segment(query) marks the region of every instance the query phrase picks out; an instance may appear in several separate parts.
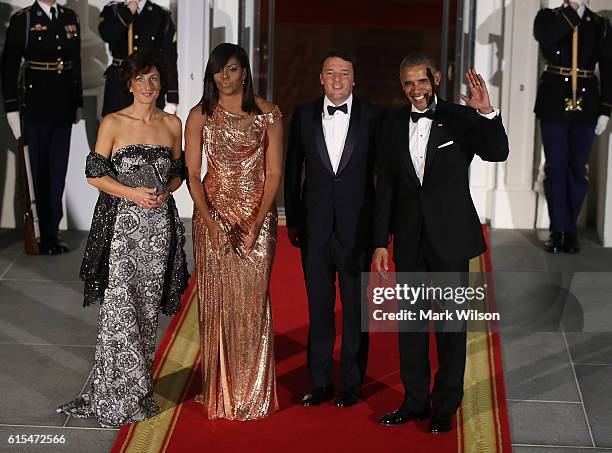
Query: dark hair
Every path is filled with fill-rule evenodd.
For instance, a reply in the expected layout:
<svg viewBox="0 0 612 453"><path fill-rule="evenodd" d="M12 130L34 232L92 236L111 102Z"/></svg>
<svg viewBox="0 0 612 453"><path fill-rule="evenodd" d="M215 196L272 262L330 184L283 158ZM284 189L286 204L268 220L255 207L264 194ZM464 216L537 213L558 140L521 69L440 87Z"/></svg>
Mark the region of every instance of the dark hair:
<svg viewBox="0 0 612 453"><path fill-rule="evenodd" d="M253 81L248 57L246 51L241 47L235 44L228 43L224 43L217 46L212 52L207 63L205 71L203 89L203 95L201 100L202 108L202 112L209 116L213 114L213 109L217 104L219 100L219 93L213 75L223 70L230 58L235 57L238 61L242 69L246 69L246 77L244 80L243 89L242 110L245 112L258 114L262 113L255 101L253 90Z"/></svg>
<svg viewBox="0 0 612 453"><path fill-rule="evenodd" d="M161 97L165 91L167 86L168 74L167 65L165 60L161 53L152 51L146 52L135 52L130 55L123 61L119 75L122 89L128 96L131 95L130 90L131 81L137 76L148 73L154 66L160 74L160 82L161 86L160 95Z"/></svg>
<svg viewBox="0 0 612 453"><path fill-rule="evenodd" d="M329 49L321 56L319 64L319 72L321 73L323 69L323 65L328 58L332 58L336 57L351 63L353 68L353 72L356 72L356 65L357 61L353 53L349 51L342 49L334 48Z"/></svg>
<svg viewBox="0 0 612 453"><path fill-rule="evenodd" d="M403 58L400 64L400 73L403 68L416 66L423 65L427 66L426 72L433 91L436 95L440 96L439 90L439 86L435 84L435 80L434 75L437 71L436 63L433 59L423 54L419 53L411 53Z"/></svg>
<svg viewBox="0 0 612 453"><path fill-rule="evenodd" d="M400 70L406 67L418 66L423 64L428 66L431 70L432 74L433 73L437 72L437 67L435 61L431 58L423 54L419 53L411 53L404 57L400 64Z"/></svg>

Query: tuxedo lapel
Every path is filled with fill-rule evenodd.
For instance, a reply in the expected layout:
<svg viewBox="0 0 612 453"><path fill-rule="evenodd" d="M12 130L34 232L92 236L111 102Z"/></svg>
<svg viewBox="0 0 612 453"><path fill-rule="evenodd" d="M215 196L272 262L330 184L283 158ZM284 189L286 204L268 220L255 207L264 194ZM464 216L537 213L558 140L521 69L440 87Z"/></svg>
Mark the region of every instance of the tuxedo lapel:
<svg viewBox="0 0 612 453"><path fill-rule="evenodd" d="M424 170L423 181L425 182L427 176L430 170L438 152L438 146L442 144L445 137L444 126L445 121L444 108L440 101L438 101L434 118L431 126L430 133L427 145L425 166Z"/></svg>
<svg viewBox="0 0 612 453"><path fill-rule="evenodd" d="M333 170L328 151L326 146L322 123L323 101L322 97L315 105L312 119L313 131L313 138L318 152L322 162L327 170L333 175Z"/></svg>
<svg viewBox="0 0 612 453"><path fill-rule="evenodd" d="M360 100L354 97L350 114L350 118L349 125L345 142L338 168L337 174L340 174L347 165L355 148L360 128L360 124L362 113L362 108Z"/></svg>
<svg viewBox="0 0 612 453"><path fill-rule="evenodd" d="M410 155L409 136L410 132L409 128L410 122L410 106L401 110L399 115L397 127L399 132L398 136L399 138L398 149L403 162L406 168L406 173L411 181L419 188L420 184Z"/></svg>

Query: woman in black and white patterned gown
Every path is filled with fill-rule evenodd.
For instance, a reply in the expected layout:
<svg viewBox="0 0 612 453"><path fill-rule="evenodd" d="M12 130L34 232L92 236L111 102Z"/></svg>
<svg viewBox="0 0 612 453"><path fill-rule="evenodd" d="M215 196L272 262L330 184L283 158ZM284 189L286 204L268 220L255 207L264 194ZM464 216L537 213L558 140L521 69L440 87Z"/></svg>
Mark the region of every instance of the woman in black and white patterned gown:
<svg viewBox="0 0 612 453"><path fill-rule="evenodd" d="M101 124L95 150L87 158L86 174L89 182L100 190L81 270L81 277L85 282L85 304L101 303L93 374L90 388L78 398L59 407L57 411L79 418L95 418L102 426L113 427L146 419L158 412L159 408L153 399L153 385L151 371L155 349L159 310L171 315L180 309L180 296L186 287L188 278L184 250L184 230L171 194L182 184L181 135L182 129L180 119L156 108L155 102L165 83L164 64L153 55L133 53L124 63L123 74L125 85L134 96L134 103L125 109L106 116Z"/></svg>

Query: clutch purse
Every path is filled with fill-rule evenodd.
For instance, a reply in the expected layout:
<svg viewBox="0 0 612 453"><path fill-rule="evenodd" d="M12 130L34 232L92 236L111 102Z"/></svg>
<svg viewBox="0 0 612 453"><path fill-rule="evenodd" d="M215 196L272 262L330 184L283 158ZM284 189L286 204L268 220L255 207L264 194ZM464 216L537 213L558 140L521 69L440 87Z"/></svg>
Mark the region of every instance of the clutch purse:
<svg viewBox="0 0 612 453"><path fill-rule="evenodd" d="M132 173L119 173L116 179L121 183L130 187L143 187L156 189L155 195L159 195L167 191L167 186L162 181L156 169L153 165L148 164L142 166L136 171Z"/></svg>

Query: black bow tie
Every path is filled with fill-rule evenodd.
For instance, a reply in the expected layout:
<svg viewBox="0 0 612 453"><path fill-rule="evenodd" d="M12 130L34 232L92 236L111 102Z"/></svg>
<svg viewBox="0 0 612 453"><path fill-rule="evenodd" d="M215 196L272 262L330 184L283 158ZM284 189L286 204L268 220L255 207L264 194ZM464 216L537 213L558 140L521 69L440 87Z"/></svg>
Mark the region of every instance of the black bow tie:
<svg viewBox="0 0 612 453"><path fill-rule="evenodd" d="M340 111L344 113L344 114L348 114L348 107L346 103L341 105L336 107L337 106L328 105L327 107L328 115L333 116L336 111Z"/></svg>
<svg viewBox="0 0 612 453"><path fill-rule="evenodd" d="M417 123L419 119L423 118L427 118L431 120L433 120L434 116L434 111L430 109L429 109L424 112L416 112L412 111L410 112L410 116L413 122Z"/></svg>

